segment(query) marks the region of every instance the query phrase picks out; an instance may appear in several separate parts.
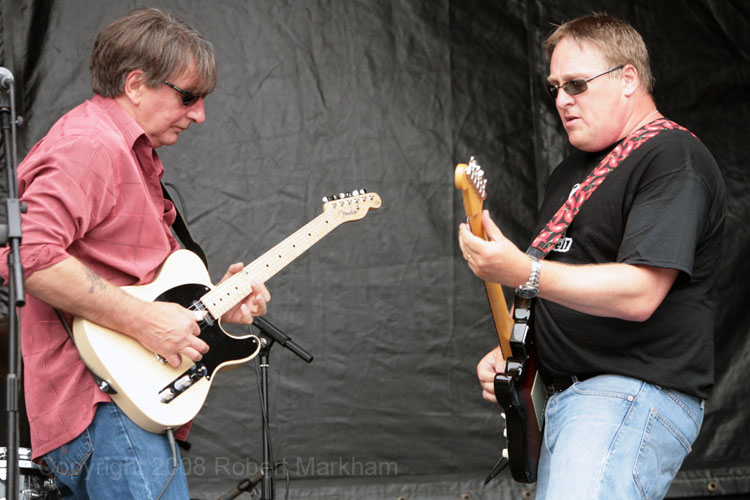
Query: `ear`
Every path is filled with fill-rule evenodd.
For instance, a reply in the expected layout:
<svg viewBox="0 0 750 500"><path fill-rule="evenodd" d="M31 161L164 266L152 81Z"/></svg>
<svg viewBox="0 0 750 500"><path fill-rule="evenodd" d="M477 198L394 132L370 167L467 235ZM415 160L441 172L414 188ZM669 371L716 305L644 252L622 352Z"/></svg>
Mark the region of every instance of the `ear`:
<svg viewBox="0 0 750 500"><path fill-rule="evenodd" d="M634 94L640 85L640 81L638 71L634 65L630 64L626 64L622 69L622 80L624 85L624 89L625 95L629 97Z"/></svg>
<svg viewBox="0 0 750 500"><path fill-rule="evenodd" d="M134 105L138 105L141 101L146 85L146 81L144 71L137 69L129 72L125 80L123 96L133 103Z"/></svg>

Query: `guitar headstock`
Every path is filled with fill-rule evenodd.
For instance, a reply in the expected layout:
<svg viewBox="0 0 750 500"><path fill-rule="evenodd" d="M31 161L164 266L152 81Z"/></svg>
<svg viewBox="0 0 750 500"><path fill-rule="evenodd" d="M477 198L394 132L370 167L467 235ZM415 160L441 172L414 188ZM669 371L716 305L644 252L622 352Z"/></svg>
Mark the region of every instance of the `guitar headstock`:
<svg viewBox="0 0 750 500"><path fill-rule="evenodd" d="M366 216L369 211L378 209L381 205L381 200L378 194L374 193L367 193L365 189L359 189L349 193L344 193L323 197L323 211L331 214L335 214L346 222L360 219Z"/></svg>
<svg viewBox="0 0 750 500"><path fill-rule="evenodd" d="M484 176L484 172L476 161L472 155L468 164L457 164L455 171L455 187L462 192L463 196L465 212L471 226L473 233L477 235L483 234L481 223L481 214L484 200L486 199L486 188L487 180Z"/></svg>

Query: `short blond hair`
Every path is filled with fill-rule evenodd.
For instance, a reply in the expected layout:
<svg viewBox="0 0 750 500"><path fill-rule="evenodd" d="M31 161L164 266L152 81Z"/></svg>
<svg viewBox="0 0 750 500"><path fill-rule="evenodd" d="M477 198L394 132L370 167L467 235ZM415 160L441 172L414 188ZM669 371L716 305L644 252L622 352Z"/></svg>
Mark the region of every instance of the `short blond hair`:
<svg viewBox="0 0 750 500"><path fill-rule="evenodd" d="M588 16L580 17L567 22L559 26L550 34L545 43L546 57L551 58L553 52L558 43L567 37L580 44L589 43L599 48L611 67L619 65L631 64L636 68L641 85L648 93L652 94L654 81L650 66L649 54L644 41L638 31L626 22L603 13L599 13Z"/></svg>

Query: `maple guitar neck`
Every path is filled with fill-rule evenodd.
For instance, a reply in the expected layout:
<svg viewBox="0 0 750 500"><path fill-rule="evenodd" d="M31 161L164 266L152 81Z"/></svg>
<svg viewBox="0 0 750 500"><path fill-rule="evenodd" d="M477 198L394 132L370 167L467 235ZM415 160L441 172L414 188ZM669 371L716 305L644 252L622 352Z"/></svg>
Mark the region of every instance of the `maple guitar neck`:
<svg viewBox="0 0 750 500"><path fill-rule="evenodd" d="M469 225L473 234L483 239L488 240L482 224L482 214L483 202L486 197L486 180L483 172L472 156L469 164L458 164L455 170L455 187L462 192L465 211ZM501 284L484 280L485 286L503 358L507 359L511 354L510 339L513 322L509 314Z"/></svg>
<svg viewBox="0 0 750 500"><path fill-rule="evenodd" d="M201 297L200 301L216 320L252 293L252 282L264 283L342 223L364 217L369 210L379 208L381 201L376 193L363 193L327 202L322 213L252 262L243 269Z"/></svg>

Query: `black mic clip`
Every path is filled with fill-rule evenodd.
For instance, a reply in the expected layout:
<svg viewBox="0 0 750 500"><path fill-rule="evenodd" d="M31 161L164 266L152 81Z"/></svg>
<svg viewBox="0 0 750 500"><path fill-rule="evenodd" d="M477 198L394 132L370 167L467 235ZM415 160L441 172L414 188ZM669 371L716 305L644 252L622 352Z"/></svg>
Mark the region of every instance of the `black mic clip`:
<svg viewBox="0 0 750 500"><path fill-rule="evenodd" d="M263 317L258 316L254 318L253 325L255 326L270 339L277 342L291 351L305 362L310 363L314 357L298 345L287 335Z"/></svg>
<svg viewBox="0 0 750 500"><path fill-rule="evenodd" d="M241 494L245 492L250 492L263 478L263 474L261 470L254 474L254 475L239 482L236 487L231 490L220 497L216 500L231 500L235 498Z"/></svg>

